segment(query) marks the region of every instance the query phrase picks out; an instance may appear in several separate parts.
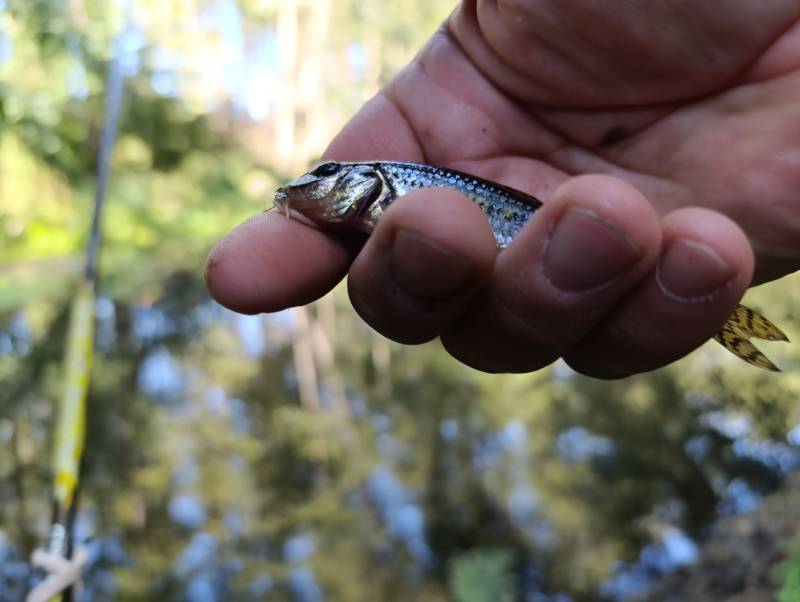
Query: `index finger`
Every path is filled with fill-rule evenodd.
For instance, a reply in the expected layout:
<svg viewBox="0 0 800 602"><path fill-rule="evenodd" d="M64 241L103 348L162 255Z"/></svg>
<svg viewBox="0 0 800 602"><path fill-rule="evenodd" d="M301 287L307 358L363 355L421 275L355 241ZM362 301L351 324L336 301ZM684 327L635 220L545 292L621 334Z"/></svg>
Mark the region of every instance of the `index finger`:
<svg viewBox="0 0 800 602"><path fill-rule="evenodd" d="M350 262L350 255L343 244L314 229L288 219L277 211L258 214L249 219L220 241L212 250L206 262L205 279L211 295L222 305L240 313L251 314L270 312L308 303L320 297L333 288L346 272Z"/></svg>

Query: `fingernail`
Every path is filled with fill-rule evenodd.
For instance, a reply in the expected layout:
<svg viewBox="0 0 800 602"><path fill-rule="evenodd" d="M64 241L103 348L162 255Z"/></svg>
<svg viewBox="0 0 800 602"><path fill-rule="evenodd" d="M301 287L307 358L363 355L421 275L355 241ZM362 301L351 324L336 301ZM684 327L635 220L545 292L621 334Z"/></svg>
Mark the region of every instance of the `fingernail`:
<svg viewBox="0 0 800 602"><path fill-rule="evenodd" d="M666 295L681 301L695 301L705 299L712 295L735 275L735 270L712 248L706 244L691 240L679 239L670 244L659 262L656 275L659 286Z"/></svg>
<svg viewBox="0 0 800 602"><path fill-rule="evenodd" d="M579 208L569 208L559 219L547 243L544 253L544 274L556 287L564 291L577 292L596 288L610 281L636 262L641 256L641 251L632 239L616 225L590 210Z"/></svg>
<svg viewBox="0 0 800 602"><path fill-rule="evenodd" d="M407 293L423 301L439 301L463 288L475 275L475 267L466 258L439 245L418 234L402 229L397 231L392 245L391 268L396 282Z"/></svg>

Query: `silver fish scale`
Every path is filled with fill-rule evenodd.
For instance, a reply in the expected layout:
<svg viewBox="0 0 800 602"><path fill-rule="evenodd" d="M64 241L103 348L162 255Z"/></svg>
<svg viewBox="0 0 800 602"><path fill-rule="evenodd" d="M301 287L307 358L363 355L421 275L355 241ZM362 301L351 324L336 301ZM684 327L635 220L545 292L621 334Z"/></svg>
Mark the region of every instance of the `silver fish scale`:
<svg viewBox="0 0 800 602"><path fill-rule="evenodd" d="M455 171L424 164L395 162L381 162L376 165L399 197L413 190L430 187L437 188L450 188L463 193L480 206L489 219L498 247L506 248L539 206L521 196L515 196L512 190L495 185L489 181Z"/></svg>

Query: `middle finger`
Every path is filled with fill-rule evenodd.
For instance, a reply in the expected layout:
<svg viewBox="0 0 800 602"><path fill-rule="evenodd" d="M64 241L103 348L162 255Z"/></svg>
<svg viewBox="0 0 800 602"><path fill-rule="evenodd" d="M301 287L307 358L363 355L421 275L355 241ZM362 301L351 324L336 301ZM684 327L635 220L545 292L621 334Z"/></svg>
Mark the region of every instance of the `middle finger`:
<svg viewBox="0 0 800 602"><path fill-rule="evenodd" d="M560 186L503 253L496 260L490 284L484 292L441 337L445 348L459 360L476 368L493 372L528 372L548 365L571 348L653 267L659 253L662 238L659 218L650 204L638 190L615 178L593 175L573 178Z"/></svg>

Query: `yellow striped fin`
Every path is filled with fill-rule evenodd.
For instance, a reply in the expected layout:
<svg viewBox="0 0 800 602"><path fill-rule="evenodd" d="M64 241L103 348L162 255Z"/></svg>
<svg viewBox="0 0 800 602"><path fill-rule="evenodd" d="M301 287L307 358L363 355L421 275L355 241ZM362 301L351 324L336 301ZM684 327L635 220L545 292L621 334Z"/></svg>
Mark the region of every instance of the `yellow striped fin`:
<svg viewBox="0 0 800 602"><path fill-rule="evenodd" d="M738 357L755 366L772 371L781 371L778 367L773 363L748 340L754 338L773 341L789 341L788 337L775 325L757 312L743 305L739 304L720 331L714 338L724 347Z"/></svg>

